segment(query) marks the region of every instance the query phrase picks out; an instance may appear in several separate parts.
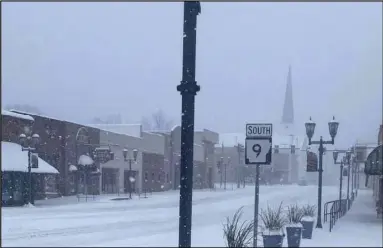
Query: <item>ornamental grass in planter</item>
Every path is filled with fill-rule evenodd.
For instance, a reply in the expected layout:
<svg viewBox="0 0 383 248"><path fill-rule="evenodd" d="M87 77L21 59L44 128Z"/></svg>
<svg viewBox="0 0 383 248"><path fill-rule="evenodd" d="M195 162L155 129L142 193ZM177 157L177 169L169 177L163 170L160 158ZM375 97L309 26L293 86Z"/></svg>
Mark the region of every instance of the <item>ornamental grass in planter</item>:
<svg viewBox="0 0 383 248"><path fill-rule="evenodd" d="M303 215L301 222L303 227L302 232L302 239L311 239L314 225L316 210L316 206L307 204L308 205L306 205L302 207Z"/></svg>
<svg viewBox="0 0 383 248"><path fill-rule="evenodd" d="M286 217L282 208L282 201L277 209L272 208L269 206L265 209L261 209L260 217L263 223L264 229L262 233L264 247L282 247L283 243L284 234L283 230L287 222Z"/></svg>
<svg viewBox="0 0 383 248"><path fill-rule="evenodd" d="M286 226L287 239L288 243L288 247L299 247L300 245L302 230L302 226L301 222L303 215L303 209L301 208L296 204L288 206L287 211L287 219L288 223Z"/></svg>
<svg viewBox="0 0 383 248"><path fill-rule="evenodd" d="M253 237L252 235L254 226L253 221L244 221L240 223L241 218L243 213L243 206L237 210L232 219L228 217L226 218L226 222L223 226L225 242L227 247L250 247Z"/></svg>

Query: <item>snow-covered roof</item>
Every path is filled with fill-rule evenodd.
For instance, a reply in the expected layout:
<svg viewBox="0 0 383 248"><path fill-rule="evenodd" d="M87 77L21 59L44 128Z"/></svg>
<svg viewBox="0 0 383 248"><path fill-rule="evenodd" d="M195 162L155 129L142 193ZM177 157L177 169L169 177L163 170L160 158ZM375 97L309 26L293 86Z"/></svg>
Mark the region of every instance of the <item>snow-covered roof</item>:
<svg viewBox="0 0 383 248"><path fill-rule="evenodd" d="M22 151L22 147L19 144L8 142L1 141L1 171L9 171L28 172L28 151ZM38 168L32 168L32 173L40 173L59 174L59 172L52 166L42 159L38 157Z"/></svg>
<svg viewBox="0 0 383 248"><path fill-rule="evenodd" d="M19 113L12 112L10 112L14 114L27 115L33 115L31 116L32 120L33 118L32 116L44 118L59 121L61 121L78 125L86 126L90 127L92 126L76 121L74 121L65 119L65 120L62 118L51 116L35 113L22 111L18 110L12 110L10 111L15 111Z"/></svg>
<svg viewBox="0 0 383 248"><path fill-rule="evenodd" d="M170 131L172 132L178 127L182 127L180 125L176 125L172 127Z"/></svg>
<svg viewBox="0 0 383 248"><path fill-rule="evenodd" d="M93 165L94 163L93 159L87 155L81 155L78 160L78 164L81 165L86 166Z"/></svg>
<svg viewBox="0 0 383 248"><path fill-rule="evenodd" d="M11 116L17 118L28 120L30 121L34 121L34 118L31 116L26 114L22 114L16 113L10 111L4 110L2 108L1 113L2 115Z"/></svg>
<svg viewBox="0 0 383 248"><path fill-rule="evenodd" d="M87 125L101 130L108 131L120 134L128 135L129 136L136 137L140 138L142 133L142 125L140 124L89 124Z"/></svg>

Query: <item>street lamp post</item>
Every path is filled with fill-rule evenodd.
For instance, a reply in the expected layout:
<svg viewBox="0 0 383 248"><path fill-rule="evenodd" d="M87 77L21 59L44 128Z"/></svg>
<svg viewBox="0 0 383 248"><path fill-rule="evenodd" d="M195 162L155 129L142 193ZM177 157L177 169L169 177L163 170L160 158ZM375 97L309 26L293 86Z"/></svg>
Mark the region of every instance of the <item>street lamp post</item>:
<svg viewBox="0 0 383 248"><path fill-rule="evenodd" d="M243 188L245 188L246 184L246 176L245 176L247 172L247 168L248 168L246 164L243 168L242 166L243 170Z"/></svg>
<svg viewBox="0 0 383 248"><path fill-rule="evenodd" d="M306 123L305 124L306 133L309 140L309 145L315 144L319 145L319 167L318 171L319 176L318 181L318 204L317 223L316 228L322 228L321 212L322 206L322 183L323 163L324 145L327 144L334 144L334 140L338 130L339 122L335 122L335 117L328 123L329 131L331 137L331 141L324 141L321 135L319 141L313 141L311 140L314 134L316 124L312 121L310 116L310 121Z"/></svg>
<svg viewBox="0 0 383 248"><path fill-rule="evenodd" d="M339 162L337 162L337 158L338 158L339 151L334 151L333 154L334 164L340 164L340 174L339 178L340 182L339 193L339 213L337 214L340 214L341 207L342 193L343 177L343 173L344 165L346 161L346 159L349 159L351 155L351 153L350 151L346 151L346 156L342 158L343 159Z"/></svg>
<svg viewBox="0 0 383 248"><path fill-rule="evenodd" d="M40 140L40 135L36 134L31 135L31 131L29 127L27 127L23 129L25 133L20 134L19 139L20 143L22 147L22 151L28 151L28 174L29 188L28 201L31 205L32 203L32 172L31 170L33 165L32 164L32 155L31 153L36 150L36 146L39 144Z"/></svg>
<svg viewBox="0 0 383 248"><path fill-rule="evenodd" d="M356 189L357 187L356 191L356 195L358 195L359 185L360 187L359 183L360 179L360 170L359 163L360 162L356 161L357 164L356 169L357 176L356 181L357 185Z"/></svg>
<svg viewBox="0 0 383 248"><path fill-rule="evenodd" d="M347 207L349 211L350 208L350 201L349 196L350 180L350 166L351 162L350 164L350 159L347 159L348 168L347 172L348 172L347 178L348 176L347 181Z"/></svg>
<svg viewBox="0 0 383 248"><path fill-rule="evenodd" d="M220 181L220 188L222 188L223 180L223 165L224 167L223 160L225 158L221 157L220 158L219 165Z"/></svg>
<svg viewBox="0 0 383 248"><path fill-rule="evenodd" d="M227 163L224 163L224 190L226 190L227 176L227 166L230 162L230 157L228 157L228 159Z"/></svg>
<svg viewBox="0 0 383 248"><path fill-rule="evenodd" d="M201 7L199 1L184 1L184 8L183 33L183 58L182 79L181 83L177 87L177 91L181 92L182 98L181 136L181 161L180 184L179 224L179 247L191 247L192 206L193 174L193 154L194 130L195 96L200 89L195 80L196 48L197 15L201 12Z"/></svg>
<svg viewBox="0 0 383 248"><path fill-rule="evenodd" d="M354 176L355 169L354 171L355 167L354 158L352 158L351 163L351 195L353 200L354 198L354 181L355 175Z"/></svg>
<svg viewBox="0 0 383 248"><path fill-rule="evenodd" d="M129 161L129 195L129 199L132 199L132 183L134 179L132 175L132 161L136 162L137 160L138 151L137 149L133 149L133 158L129 156L128 155L128 149L124 147L123 152L124 161Z"/></svg>
<svg viewBox="0 0 383 248"><path fill-rule="evenodd" d="M144 198L147 198L147 186L148 176L148 172L145 172L144 175Z"/></svg>

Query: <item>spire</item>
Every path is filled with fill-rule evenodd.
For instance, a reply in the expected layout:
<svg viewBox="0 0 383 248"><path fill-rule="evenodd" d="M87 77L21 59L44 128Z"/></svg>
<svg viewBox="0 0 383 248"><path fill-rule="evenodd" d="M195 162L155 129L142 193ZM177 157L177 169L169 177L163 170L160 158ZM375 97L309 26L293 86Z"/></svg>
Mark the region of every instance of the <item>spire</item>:
<svg viewBox="0 0 383 248"><path fill-rule="evenodd" d="M284 104L283 109L282 120L282 124L294 124L294 115L293 100L292 83L292 79L291 66L290 64L288 72L287 83L286 87Z"/></svg>

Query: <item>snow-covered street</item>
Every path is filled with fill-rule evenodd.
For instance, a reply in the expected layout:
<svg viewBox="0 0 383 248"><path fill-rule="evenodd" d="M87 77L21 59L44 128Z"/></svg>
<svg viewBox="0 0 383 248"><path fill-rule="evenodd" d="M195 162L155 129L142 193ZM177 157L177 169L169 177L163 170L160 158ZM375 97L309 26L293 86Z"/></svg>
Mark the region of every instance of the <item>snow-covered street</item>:
<svg viewBox="0 0 383 248"><path fill-rule="evenodd" d="M179 196L178 192L171 191L154 194L148 198L118 201L111 201L110 197L102 196L93 201L68 204L58 206L54 204L32 207L2 208L2 240L4 246L178 246L178 206ZM248 186L243 189L208 191L194 191L193 212L192 242L193 246L224 246L222 224L227 216L231 217L239 207L244 206L244 218L253 219L254 191L254 186ZM317 204L317 187L313 186L260 186L260 209L268 204L277 206L282 200L284 204L295 203L306 203ZM338 192L336 187L324 187L323 197L323 203L335 199Z"/></svg>

